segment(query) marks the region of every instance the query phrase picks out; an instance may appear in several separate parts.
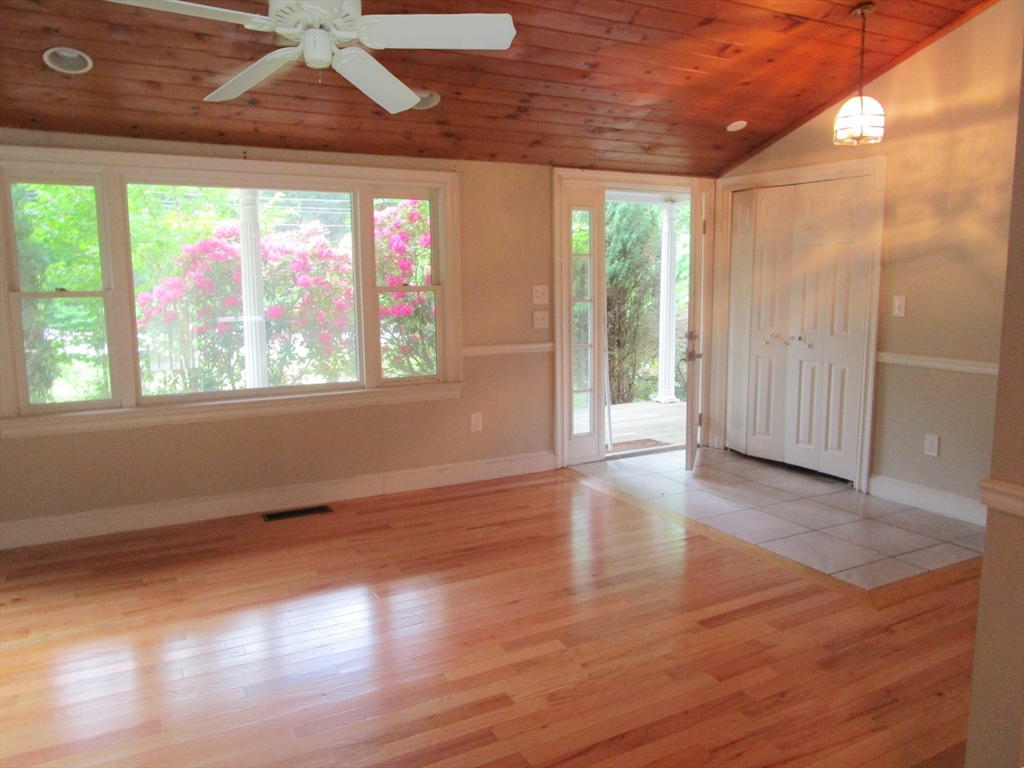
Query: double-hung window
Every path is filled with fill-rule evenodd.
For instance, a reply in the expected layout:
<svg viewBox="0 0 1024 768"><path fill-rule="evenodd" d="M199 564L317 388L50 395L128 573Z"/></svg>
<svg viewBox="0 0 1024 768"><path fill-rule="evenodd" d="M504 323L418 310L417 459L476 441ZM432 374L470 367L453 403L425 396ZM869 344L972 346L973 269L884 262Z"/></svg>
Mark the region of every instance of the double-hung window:
<svg viewBox="0 0 1024 768"><path fill-rule="evenodd" d="M0 190L3 196L3 412L5 428L34 421L17 417L96 411L124 420L126 413L190 420L245 407L304 409L456 396L459 377L454 174L128 155L5 149Z"/></svg>

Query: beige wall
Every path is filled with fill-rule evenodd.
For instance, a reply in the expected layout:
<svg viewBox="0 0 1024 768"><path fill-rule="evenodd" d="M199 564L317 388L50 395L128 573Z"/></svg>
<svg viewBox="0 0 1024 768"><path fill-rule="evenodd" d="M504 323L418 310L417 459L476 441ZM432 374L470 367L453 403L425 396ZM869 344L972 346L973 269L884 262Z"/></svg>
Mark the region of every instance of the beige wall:
<svg viewBox="0 0 1024 768"><path fill-rule="evenodd" d="M0 440L0 522L84 511L349 478L362 475L553 450L553 357L548 353L465 357L463 396L453 400L339 410L297 415L29 438ZM531 285L552 283L551 171L548 167L495 163L431 161L250 150L249 158L458 171L459 184L463 345L551 341L551 330L533 330ZM1 142L139 151L182 152L184 147L172 144L6 131L0 135ZM238 149L199 146L186 149L197 154L240 156ZM483 413L484 432L469 432L469 413Z"/></svg>
<svg viewBox="0 0 1024 768"><path fill-rule="evenodd" d="M990 508L988 515L981 587L966 762L970 768L1024 765L1024 591L1024 516ZM1018 128L1011 227L1006 277L995 434L992 446L992 476L1007 482L1024 485L1024 83Z"/></svg>
<svg viewBox="0 0 1024 768"><path fill-rule="evenodd" d="M854 148L832 146L831 133L835 110L828 111L727 174L736 175L881 155L887 160L878 350L888 352L988 362L998 361L1021 60L1024 43L1024 8L1020 0L1003 0L868 85L864 93L879 99L887 113L886 137L880 145ZM988 474L988 447L993 427L994 378L933 370L922 372L884 363L879 368L872 473L978 499L978 482ZM925 430L943 440L939 458L923 457ZM905 318L891 317L892 296L906 295L907 307Z"/></svg>

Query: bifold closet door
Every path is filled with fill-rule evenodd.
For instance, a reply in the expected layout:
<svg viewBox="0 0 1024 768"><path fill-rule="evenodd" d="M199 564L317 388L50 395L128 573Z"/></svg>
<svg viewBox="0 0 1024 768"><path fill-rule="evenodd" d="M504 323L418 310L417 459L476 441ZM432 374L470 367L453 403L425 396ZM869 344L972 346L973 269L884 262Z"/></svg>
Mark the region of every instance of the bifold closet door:
<svg viewBox="0 0 1024 768"><path fill-rule="evenodd" d="M780 461L848 479L855 478L859 448L864 367L867 353L870 264L866 235L870 225L868 178L854 178L743 191L734 195L731 256L729 389L726 446L753 456Z"/></svg>
<svg viewBox="0 0 1024 768"><path fill-rule="evenodd" d="M793 236L788 308L787 359L784 462L853 480L856 472L868 319L869 256L866 243L868 191L866 178L851 178L795 186Z"/></svg>

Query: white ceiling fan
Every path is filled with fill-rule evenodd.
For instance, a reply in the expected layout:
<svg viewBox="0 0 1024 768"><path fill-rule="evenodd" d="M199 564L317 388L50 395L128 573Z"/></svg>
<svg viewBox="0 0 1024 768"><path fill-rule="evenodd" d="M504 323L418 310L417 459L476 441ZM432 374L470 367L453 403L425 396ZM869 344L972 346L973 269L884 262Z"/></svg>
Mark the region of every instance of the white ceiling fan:
<svg viewBox="0 0 1024 768"><path fill-rule="evenodd" d="M223 101L235 98L254 87L288 64L304 59L307 66L316 69L331 67L367 96L392 114L409 109L420 102L420 95L404 84L360 46L372 49L398 48L422 49L503 50L509 47L516 33L510 14L447 14L361 15L361 0L269 0L269 13L265 16L177 0L107 0L115 3L239 24L251 30L274 33L298 44L271 52L248 67L206 97L204 101Z"/></svg>

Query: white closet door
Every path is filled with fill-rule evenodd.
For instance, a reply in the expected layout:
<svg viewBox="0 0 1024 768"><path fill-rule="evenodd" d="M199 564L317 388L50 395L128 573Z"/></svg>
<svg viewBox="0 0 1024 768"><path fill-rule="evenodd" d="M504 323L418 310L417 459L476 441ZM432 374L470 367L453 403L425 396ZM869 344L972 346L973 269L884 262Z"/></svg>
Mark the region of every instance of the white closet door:
<svg viewBox="0 0 1024 768"><path fill-rule="evenodd" d="M780 461L785 459L786 386L789 315L789 277L793 238L793 187L774 187L756 190L755 240L751 293L751 315L746 446L748 455Z"/></svg>
<svg viewBox="0 0 1024 768"><path fill-rule="evenodd" d="M859 445L859 429L868 324L868 287L870 263L867 240L868 181L861 177L796 186L788 339L789 353L787 377L785 462L851 480L855 478Z"/></svg>

